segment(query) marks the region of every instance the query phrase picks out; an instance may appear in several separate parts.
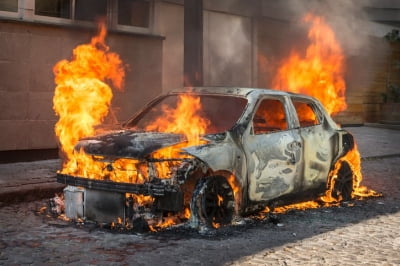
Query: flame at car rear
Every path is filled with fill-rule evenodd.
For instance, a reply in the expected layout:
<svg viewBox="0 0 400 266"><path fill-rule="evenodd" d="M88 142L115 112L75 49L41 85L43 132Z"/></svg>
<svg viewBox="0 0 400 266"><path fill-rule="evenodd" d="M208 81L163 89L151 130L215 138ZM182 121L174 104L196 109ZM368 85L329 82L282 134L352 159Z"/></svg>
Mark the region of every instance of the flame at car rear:
<svg viewBox="0 0 400 266"><path fill-rule="evenodd" d="M318 99L324 106L327 111L330 115L343 111L347 108L346 100L345 96L346 86L344 79L345 63L345 57L341 46L337 39L333 30L327 23L323 17L308 13L303 17L302 21L311 25L308 32L309 45L304 53L294 50L291 52L290 56L284 59L281 64L273 81L273 87L280 90L304 94L312 96ZM291 209L297 209L316 208L322 206L333 206L339 203L337 199L333 198L331 194L334 186L335 178L343 161L348 163L353 173L353 188L352 197L380 196L380 194L363 186L359 186L362 180L361 165L361 158L356 144L353 149L349 151L336 163L331 172L331 176L326 193L319 200L323 202L309 201L277 208L273 211L279 213ZM297 111L309 116L313 116L309 109L298 109Z"/></svg>
<svg viewBox="0 0 400 266"><path fill-rule="evenodd" d="M378 197L382 195L373 190L368 188L365 186L361 186L360 184L362 180L361 165L361 157L356 144L355 143L355 147L351 150L344 156L337 161L334 168L331 172L331 177L329 185L328 183L328 188L325 195L321 199L327 203L336 202L336 199L332 198L332 192L334 185L335 179L336 179L341 166L342 162L348 162L350 167L353 174L353 186L352 197Z"/></svg>
<svg viewBox="0 0 400 266"><path fill-rule="evenodd" d="M303 17L303 21L310 24L308 35L310 43L305 52L303 57L299 51L293 50L288 58L284 59L273 82L273 87L282 90L310 95L318 99L325 107L329 114L334 114L346 109L344 70L344 55L341 47L335 36L334 32L322 17L311 14L308 14Z"/></svg>

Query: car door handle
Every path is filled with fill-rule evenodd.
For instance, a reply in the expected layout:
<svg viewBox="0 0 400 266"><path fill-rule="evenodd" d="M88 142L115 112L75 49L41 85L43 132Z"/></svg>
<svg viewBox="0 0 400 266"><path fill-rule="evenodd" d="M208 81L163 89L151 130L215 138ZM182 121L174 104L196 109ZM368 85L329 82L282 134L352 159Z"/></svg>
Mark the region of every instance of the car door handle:
<svg viewBox="0 0 400 266"><path fill-rule="evenodd" d="M290 158L288 159L288 163L291 164L295 164L296 162L296 160L295 153L290 153Z"/></svg>
<svg viewBox="0 0 400 266"><path fill-rule="evenodd" d="M289 145L288 145L290 150L293 151L295 151L299 149L300 147L301 149L301 142L297 141L292 141L294 142L289 143Z"/></svg>

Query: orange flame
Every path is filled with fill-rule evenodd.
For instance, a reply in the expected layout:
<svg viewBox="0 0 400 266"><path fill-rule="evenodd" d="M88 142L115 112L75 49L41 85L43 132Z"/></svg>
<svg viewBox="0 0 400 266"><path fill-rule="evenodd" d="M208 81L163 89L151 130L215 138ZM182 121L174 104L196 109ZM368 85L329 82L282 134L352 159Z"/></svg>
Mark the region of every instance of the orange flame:
<svg viewBox="0 0 400 266"><path fill-rule="evenodd" d="M180 153L180 148L205 143L205 141L200 139L200 136L205 133L210 123L208 120L199 115L202 109L199 96L198 97L187 94L185 95L179 95L177 106L175 109L170 108L167 106L162 106L165 117L160 117L150 124L146 126L145 130L172 133L182 134L186 136L186 142L180 143L173 146L167 147L159 150L154 153L154 158L183 158ZM157 165L157 171L162 175L166 175L170 170L170 165L168 164Z"/></svg>
<svg viewBox="0 0 400 266"><path fill-rule="evenodd" d="M310 43L303 58L297 51L292 51L291 55L283 61L273 81L273 87L282 90L310 95L318 99L324 106L329 114L334 114L344 110L347 108L345 96L345 82L343 77L345 68L343 51L335 36L334 32L322 17L311 14L307 14L303 17L303 21L310 24L308 35ZM342 161L348 162L353 173L353 192L352 196L372 196L380 194L359 185L362 179L361 168L361 158L356 145L355 147L336 163L334 169L331 173L331 176L335 176L339 170ZM322 205L314 201L310 201L274 209L274 212L283 212L288 209L294 209L315 208ZM320 198L325 204L334 205L338 203L336 199L332 198L331 191L334 186L335 178L330 178L326 195ZM305 109L300 106L297 111L305 115L314 115Z"/></svg>
<svg viewBox="0 0 400 266"><path fill-rule="evenodd" d="M73 57L71 61L65 60L61 60L54 66L53 71L55 75L55 81L56 85L55 94L53 98L53 108L59 117L59 119L55 127L55 131L60 143L62 151L65 153L66 159L64 162L64 172L72 172L76 170L76 166L79 161L84 159L83 156L74 152L74 147L79 139L89 136L94 135L94 127L102 123L104 117L107 115L113 94L111 88L106 82L111 83L116 89L122 89L125 74L122 62L117 54L109 52L109 48L105 43L106 29L104 24L100 24L98 35L92 38L90 43L77 46L73 51ZM99 170L95 169L94 173Z"/></svg>
<svg viewBox="0 0 400 266"><path fill-rule="evenodd" d="M361 165L361 157L356 144L355 144L354 148L337 161L331 173L331 176L336 176L341 166L342 162L347 162L349 165L353 173L353 187L352 198L357 197L355 196L362 197L378 197L382 194L375 192L375 191L364 186L360 185L362 180ZM328 203L337 201L330 195L334 186L335 179L333 177L331 180L325 195L321 198L324 202Z"/></svg>
<svg viewBox="0 0 400 266"><path fill-rule="evenodd" d="M150 230L153 232L155 232L161 229L167 228L177 224L180 222L178 218L179 217L173 216L166 216L168 217L163 217L161 221L154 225L149 225Z"/></svg>
<svg viewBox="0 0 400 266"><path fill-rule="evenodd" d="M186 136L188 143L187 145L196 145L200 144L200 136L206 132L206 130L210 123L208 120L200 116L199 113L201 111L202 107L200 102L200 98L192 95L187 94L185 95L180 95L176 109L172 109L166 106L162 106L165 117L159 118L151 124L147 125L146 130L151 131L166 132L182 134Z"/></svg>
<svg viewBox="0 0 400 266"><path fill-rule="evenodd" d="M305 202L297 203L283 206L274 208L273 211L273 213L284 213L289 210L295 209L299 210L312 209L321 207L321 206L318 202L314 201L307 201ZM269 208L268 211L264 211L267 212L269 212Z"/></svg>
<svg viewBox="0 0 400 266"><path fill-rule="evenodd" d="M216 229L220 228L221 226L221 224L220 223L212 222L212 227Z"/></svg>
<svg viewBox="0 0 400 266"><path fill-rule="evenodd" d="M303 19L304 22L311 23L311 27L308 33L310 43L307 49L304 57L301 57L298 52L292 51L290 57L284 60L277 73L277 75L273 81L273 87L277 89L282 90L310 95L318 99L325 107L329 114L340 112L346 109L345 90L345 82L343 78L344 70L344 57L342 49L337 40L333 31L322 17L317 16L310 14L306 14Z"/></svg>
<svg viewBox="0 0 400 266"><path fill-rule="evenodd" d="M233 191L234 198L235 204L235 212L238 212L240 208L239 203L240 205L241 193L240 186L234 175L230 175L227 179L227 180Z"/></svg>
<svg viewBox="0 0 400 266"><path fill-rule="evenodd" d="M224 199L223 198L223 197L218 194L217 195L217 205L220 206L222 205Z"/></svg>
<svg viewBox="0 0 400 266"><path fill-rule="evenodd" d="M135 194L127 193L126 197L130 196L133 197L134 202L141 206L146 205L150 205L154 202L154 198L152 196L148 195L147 196L143 195L139 195Z"/></svg>
<svg viewBox="0 0 400 266"><path fill-rule="evenodd" d="M190 209L186 207L184 210L183 214L183 218L188 219L190 218L191 214Z"/></svg>

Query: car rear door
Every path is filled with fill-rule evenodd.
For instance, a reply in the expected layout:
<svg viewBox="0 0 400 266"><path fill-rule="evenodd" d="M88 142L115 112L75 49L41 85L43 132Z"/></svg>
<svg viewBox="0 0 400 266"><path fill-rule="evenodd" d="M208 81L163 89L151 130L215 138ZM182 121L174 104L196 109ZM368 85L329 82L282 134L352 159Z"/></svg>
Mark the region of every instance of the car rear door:
<svg viewBox="0 0 400 266"><path fill-rule="evenodd" d="M290 193L298 187L298 177L302 175L302 141L296 128L292 128L288 120L291 116L287 104L287 99L283 97L272 97L268 96L260 99L256 106L252 120L242 139L243 147L245 151L247 164L248 188L248 195L250 200L255 201L266 201Z"/></svg>

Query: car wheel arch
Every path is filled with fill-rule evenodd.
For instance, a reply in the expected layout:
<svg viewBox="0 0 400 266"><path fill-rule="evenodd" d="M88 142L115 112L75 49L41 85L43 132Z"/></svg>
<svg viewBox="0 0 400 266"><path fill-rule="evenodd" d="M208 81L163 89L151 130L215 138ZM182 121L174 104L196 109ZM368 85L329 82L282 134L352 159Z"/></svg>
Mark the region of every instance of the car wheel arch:
<svg viewBox="0 0 400 266"><path fill-rule="evenodd" d="M221 225L229 224L232 220L235 214L235 204L234 193L232 188L228 181L228 179L221 175L213 175L209 176L203 177L198 180L192 195L190 206L190 225L195 228L204 227L202 226L218 228Z"/></svg>
<svg viewBox="0 0 400 266"><path fill-rule="evenodd" d="M328 197L337 201L347 201L352 199L352 195L354 190L354 174L355 174L350 162L342 157L333 163L330 171L327 178L327 187Z"/></svg>

